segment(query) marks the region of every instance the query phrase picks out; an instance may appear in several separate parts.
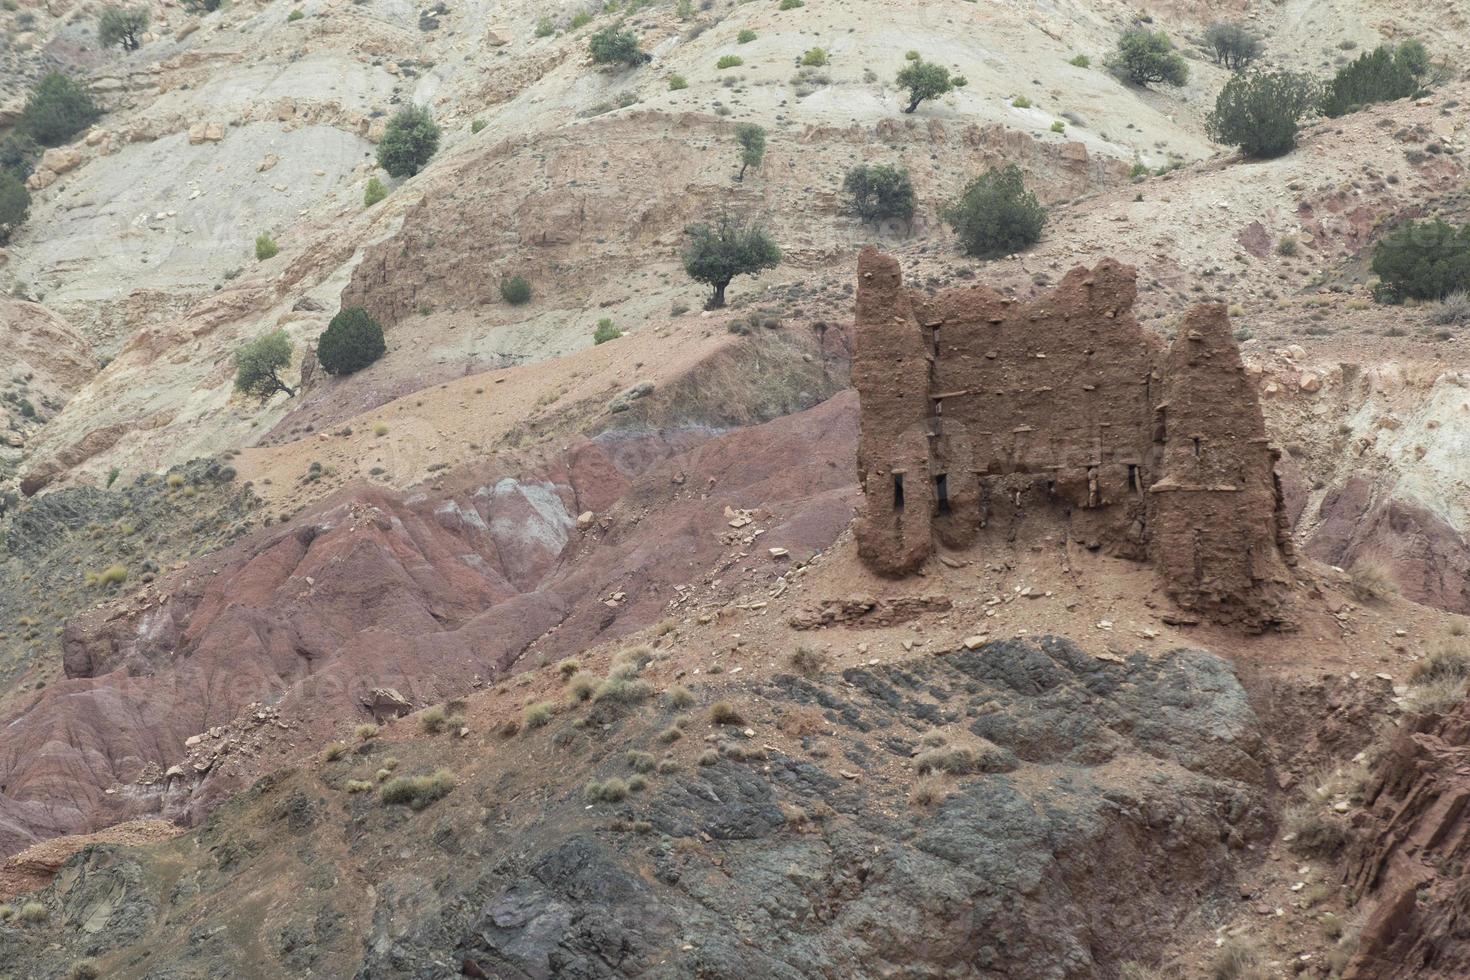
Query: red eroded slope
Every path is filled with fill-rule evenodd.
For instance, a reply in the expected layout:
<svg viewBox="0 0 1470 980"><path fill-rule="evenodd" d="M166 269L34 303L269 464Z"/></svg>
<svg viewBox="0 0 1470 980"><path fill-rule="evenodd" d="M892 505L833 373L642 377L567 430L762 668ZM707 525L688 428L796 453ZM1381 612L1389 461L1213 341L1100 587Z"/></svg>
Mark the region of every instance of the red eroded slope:
<svg viewBox="0 0 1470 980"><path fill-rule="evenodd" d="M509 669L532 642L553 658L646 626L678 604L677 585L715 578L728 553L726 508L762 508L770 514L760 548L786 548L795 559L826 548L848 526L854 503L855 396L844 394L806 412L729 433L606 434L514 476L493 462L442 484L446 489L405 494L352 487L284 524L263 529L120 602L72 620L63 639L68 680L49 686L15 716L0 720L0 852L11 853L40 838L91 830L146 813L191 821L265 771L372 717L363 702L374 689L395 688L417 707L452 697ZM587 510L598 516L581 528L577 517Z"/></svg>

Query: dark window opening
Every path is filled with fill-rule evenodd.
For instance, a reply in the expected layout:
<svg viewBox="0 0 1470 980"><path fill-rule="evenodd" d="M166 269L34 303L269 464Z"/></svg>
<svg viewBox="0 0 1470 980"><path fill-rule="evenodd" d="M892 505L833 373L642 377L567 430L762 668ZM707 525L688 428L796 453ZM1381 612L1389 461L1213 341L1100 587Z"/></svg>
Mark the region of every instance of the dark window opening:
<svg viewBox="0 0 1470 980"><path fill-rule="evenodd" d="M1128 487L1131 492L1137 492L1139 488L1138 475L1138 468L1137 464L1128 464Z"/></svg>
<svg viewBox="0 0 1470 980"><path fill-rule="evenodd" d="M1201 453L1201 441L1199 437L1193 437L1193 451L1195 457L1199 457Z"/></svg>
<svg viewBox="0 0 1470 980"><path fill-rule="evenodd" d="M947 474L940 474L935 477L935 484L938 512L941 516L950 513L950 503L947 491Z"/></svg>
<svg viewBox="0 0 1470 980"><path fill-rule="evenodd" d="M904 507L904 497L903 474L893 474L894 488L894 508L901 511Z"/></svg>

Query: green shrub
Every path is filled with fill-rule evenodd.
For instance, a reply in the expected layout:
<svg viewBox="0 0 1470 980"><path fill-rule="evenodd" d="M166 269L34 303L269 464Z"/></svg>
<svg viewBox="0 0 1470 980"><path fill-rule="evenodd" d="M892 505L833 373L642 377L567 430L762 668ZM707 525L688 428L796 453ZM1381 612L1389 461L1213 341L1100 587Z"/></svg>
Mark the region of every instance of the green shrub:
<svg viewBox="0 0 1470 980"><path fill-rule="evenodd" d="M18 131L13 131L0 138L0 173L9 173L23 181L33 172L34 166L41 155L41 148L28 134Z"/></svg>
<svg viewBox="0 0 1470 980"><path fill-rule="evenodd" d="M555 27L551 17L543 15L538 20L535 29L535 36L539 38L549 37L555 33Z"/></svg>
<svg viewBox="0 0 1470 980"><path fill-rule="evenodd" d="M685 686L675 684L664 693L671 707L678 710L691 706L695 700L694 695Z"/></svg>
<svg viewBox="0 0 1470 980"><path fill-rule="evenodd" d="M363 780L352 778L348 778L343 785L344 790L350 794L356 794L369 791L373 788L375 782L368 780Z"/></svg>
<svg viewBox="0 0 1470 980"><path fill-rule="evenodd" d="M518 306L529 302L532 296L532 291L530 283L524 276L514 275L502 280L500 287L500 293L504 301L513 306Z"/></svg>
<svg viewBox="0 0 1470 980"><path fill-rule="evenodd" d="M599 320L593 335L594 345L600 345L606 342L620 338L623 333L614 324L611 318L604 317Z"/></svg>
<svg viewBox="0 0 1470 980"><path fill-rule="evenodd" d="M1029 109L1033 105L1030 99L1024 96L1016 96L1011 103L1012 107L1020 109Z"/></svg>
<svg viewBox="0 0 1470 980"><path fill-rule="evenodd" d="M1142 86L1160 82L1182 86L1188 79L1188 66L1177 52L1166 34L1136 28L1126 32L1120 39L1116 51L1108 60L1108 68L1128 82Z"/></svg>
<svg viewBox="0 0 1470 980"><path fill-rule="evenodd" d="M747 28L740 31L737 37L737 43L743 44L751 42L757 39L757 35L755 31Z"/></svg>
<svg viewBox="0 0 1470 980"><path fill-rule="evenodd" d="M554 715L554 706L548 702L540 702L528 706L523 710L522 722L526 729L543 727L549 723Z"/></svg>
<svg viewBox="0 0 1470 980"><path fill-rule="evenodd" d="M1237 73L1223 87L1206 122L1207 133L1217 142L1238 146L1246 156L1263 159L1281 156L1295 148L1301 118L1312 109L1320 96L1316 84L1307 77L1289 72L1257 73Z"/></svg>
<svg viewBox="0 0 1470 980"><path fill-rule="evenodd" d="M827 65L829 61L827 52L823 48L817 47L813 47L805 52L801 59L801 65L812 67L819 67Z"/></svg>
<svg viewBox="0 0 1470 980"><path fill-rule="evenodd" d="M915 193L907 170L884 164L856 166L846 173L842 186L849 200L849 209L865 224L887 219L911 220L915 208Z"/></svg>
<svg viewBox="0 0 1470 980"><path fill-rule="evenodd" d="M322 757L325 762L334 762L339 760L346 755L348 748L345 744L339 741L334 741L326 745L323 751Z"/></svg>
<svg viewBox="0 0 1470 980"><path fill-rule="evenodd" d="M1406 299L1439 300L1458 290L1470 289L1470 224L1458 230L1437 218L1429 221L1412 221L1385 236L1375 247L1371 268L1381 281L1374 296L1383 302L1401 302Z"/></svg>
<svg viewBox="0 0 1470 980"><path fill-rule="evenodd" d="M593 17L590 12L583 10L573 15L569 22L569 30L576 30L590 23Z"/></svg>
<svg viewBox="0 0 1470 980"><path fill-rule="evenodd" d="M1452 646L1444 646L1437 649L1424 659L1414 664L1409 676L1410 683L1417 685L1428 685L1446 681L1462 682L1470 678L1470 653Z"/></svg>
<svg viewBox="0 0 1470 980"><path fill-rule="evenodd" d="M730 54L720 57L717 62L717 68L722 70L743 65L743 58L737 55Z"/></svg>
<svg viewBox="0 0 1470 980"><path fill-rule="evenodd" d="M597 682L592 678L583 674L579 674L572 677L567 686L568 698L569 703L574 704L590 700L597 689Z"/></svg>
<svg viewBox="0 0 1470 980"><path fill-rule="evenodd" d="M487 125L486 120L477 118L471 122L470 130L472 134L477 134L485 129Z"/></svg>
<svg viewBox="0 0 1470 980"><path fill-rule="evenodd" d="M592 697L592 701L625 704L637 703L645 700L652 695L652 689L646 682L632 678L614 676L606 679L598 686Z"/></svg>
<svg viewBox="0 0 1470 980"><path fill-rule="evenodd" d="M620 25L612 24L593 34L589 39L589 49L594 63L602 65L620 64L628 66L637 66L651 59L639 49L637 37L630 31L620 29Z"/></svg>
<svg viewBox="0 0 1470 980"><path fill-rule="evenodd" d="M1055 120L1051 125L1050 130L1055 133L1065 133L1065 126L1063 122L1059 120Z"/></svg>
<svg viewBox="0 0 1470 980"><path fill-rule="evenodd" d="M287 16L286 21L289 23L293 23L302 19L304 19L304 12L299 9L295 9Z"/></svg>
<svg viewBox="0 0 1470 980"><path fill-rule="evenodd" d="M677 74L669 75L668 82L668 87L670 91L676 91L685 89L689 86L684 76Z"/></svg>
<svg viewBox="0 0 1470 980"><path fill-rule="evenodd" d="M45 906L39 902L31 901L22 905L17 916L20 922L29 925L38 924L47 920L49 914Z"/></svg>
<svg viewBox="0 0 1470 980"><path fill-rule="evenodd" d="M268 233L262 233L255 239L255 255L258 261L266 261L279 253L279 247Z"/></svg>
<svg viewBox="0 0 1470 980"><path fill-rule="evenodd" d="M407 177L417 174L427 163L438 149L441 132L427 108L413 105L403 108L391 118L377 150L377 162L390 176Z"/></svg>
<svg viewBox="0 0 1470 980"><path fill-rule="evenodd" d="M371 177L367 183L364 194L364 207L371 207L385 198L388 192L384 184L376 177Z"/></svg>
<svg viewBox="0 0 1470 980"><path fill-rule="evenodd" d="M744 718L736 707L725 701L718 701L710 707L710 717L713 724L725 726L744 725Z"/></svg>
<svg viewBox="0 0 1470 980"><path fill-rule="evenodd" d="M1215 63L1237 72L1243 70L1260 57L1264 49L1264 42L1244 25L1217 22L1208 26L1204 33L1205 44L1211 51Z"/></svg>
<svg viewBox="0 0 1470 980"><path fill-rule="evenodd" d="M821 651L810 647L798 646L789 659L792 669L806 677L816 677L822 674L827 668L829 664L829 657Z"/></svg>
<svg viewBox="0 0 1470 980"><path fill-rule="evenodd" d="M736 138L741 150L741 167L736 179L742 181L747 169L752 166L759 167L763 160L766 142L766 134L764 128L754 123L741 123L736 126Z"/></svg>
<svg viewBox="0 0 1470 980"><path fill-rule="evenodd" d="M148 30L149 14L147 8L131 8L105 7L99 19L97 32L99 45L103 48L109 48L120 44L126 51L135 51L141 46L141 36Z"/></svg>
<svg viewBox="0 0 1470 980"><path fill-rule="evenodd" d="M656 764L655 756L647 752L636 750L629 750L625 756L628 766L638 773L648 773L654 771Z"/></svg>
<svg viewBox="0 0 1470 980"><path fill-rule="evenodd" d="M384 804L407 805L417 811L445 796L457 786L457 779L453 773L445 769L438 769L431 775L412 777L396 777L383 784L380 795Z"/></svg>
<svg viewBox="0 0 1470 980"><path fill-rule="evenodd" d="M902 112L913 113L922 101L938 97L967 84L967 80L962 76L952 75L945 66L924 61L921 57L910 60L898 73L896 80L899 87L907 92L910 100Z"/></svg>
<svg viewBox="0 0 1470 980"><path fill-rule="evenodd" d="M1090 58L1084 54L1078 54L1068 61L1073 66L1086 69L1090 67Z"/></svg>
<svg viewBox="0 0 1470 980"><path fill-rule="evenodd" d="M804 0L781 0L777 9L784 11L799 8L804 6Z"/></svg>
<svg viewBox="0 0 1470 980"><path fill-rule="evenodd" d="M293 354L292 346L284 331L277 330L243 346L235 352L236 374L234 389L265 401L278 392L284 392L289 398L297 392L279 378L279 372L290 366Z"/></svg>
<svg viewBox="0 0 1470 980"><path fill-rule="evenodd" d="M359 307L342 309L334 316L318 341L317 358L324 370L333 375L346 375L361 370L379 359L387 351L382 328L365 310Z"/></svg>
<svg viewBox="0 0 1470 980"><path fill-rule="evenodd" d="M696 281L709 285L713 291L705 309L723 308L727 286L737 275L751 275L778 265L781 259L781 250L762 228L744 223L726 211L714 223L689 226L684 231L689 240L681 254L686 272Z"/></svg>
<svg viewBox="0 0 1470 980"><path fill-rule="evenodd" d="M25 186L23 178L9 171L0 170L0 244L7 244L14 232L23 224L27 217L31 200L29 192Z"/></svg>
<svg viewBox="0 0 1470 980"><path fill-rule="evenodd" d="M101 113L87 89L64 74L53 73L45 76L32 90L25 105L19 128L41 146L52 147L64 144L100 117Z"/></svg>
<svg viewBox="0 0 1470 980"><path fill-rule="evenodd" d="M626 798L629 792L629 786L624 780L614 777L602 782L594 781L587 783L584 789L584 799L588 802L594 803L601 802L619 802Z"/></svg>
<svg viewBox="0 0 1470 980"><path fill-rule="evenodd" d="M354 736L360 741L367 741L377 737L380 731L379 726L372 723L364 723L357 725L354 729Z"/></svg>
<svg viewBox="0 0 1470 980"><path fill-rule="evenodd" d="M999 169L993 168L969 183L958 199L944 210L943 217L956 231L967 254L986 259L997 258L1020 250L1038 241L1046 219L1045 211L1032 193L1026 190L1020 169L1013 164Z"/></svg>
<svg viewBox="0 0 1470 980"><path fill-rule="evenodd" d="M1423 45L1415 41L1405 41L1396 49L1386 45L1361 55L1351 63L1342 67L1327 84L1320 107L1324 115L1336 117L1352 112L1372 103L1421 96L1424 91L1423 80L1428 69L1428 57Z"/></svg>
<svg viewBox="0 0 1470 980"><path fill-rule="evenodd" d="M420 716L420 725L423 731L429 734L437 734L445 730L447 716L444 707L434 706L422 712Z"/></svg>

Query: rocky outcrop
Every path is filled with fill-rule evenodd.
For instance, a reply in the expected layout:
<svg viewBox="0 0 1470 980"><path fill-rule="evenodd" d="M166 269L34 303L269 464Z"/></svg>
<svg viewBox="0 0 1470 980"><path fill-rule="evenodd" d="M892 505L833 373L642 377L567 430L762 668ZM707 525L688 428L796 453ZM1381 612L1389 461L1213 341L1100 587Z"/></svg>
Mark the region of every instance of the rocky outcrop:
<svg viewBox="0 0 1470 980"><path fill-rule="evenodd" d="M0 956L22 975L48 975L85 945L104 969L146 958L149 971L168 975L422 977L738 978L999 976L1062 980L1117 976L1120 965L1178 947L1178 929L1199 906L1223 907L1238 899L1237 868L1269 831L1261 726L1231 668L1214 654L1191 649L1106 663L1064 639L992 642L975 651L800 678L777 673L749 687L707 678L692 686L700 702L734 698L752 732L660 742L671 713L657 704L596 716L575 707L516 739L372 741L354 757L264 779L202 827L159 848L83 850L37 898L49 912L47 924L0 930ZM451 794L418 814L342 788L345 775L375 768L390 751L404 772L444 766L457 774ZM943 780L931 798L915 799L915 762L927 736L983 749L987 761ZM629 751L670 753L627 799L589 803L582 784L627 776ZM806 735L782 734L793 716L816 719ZM96 929L84 934L71 925L90 912Z"/></svg>
<svg viewBox="0 0 1470 980"><path fill-rule="evenodd" d="M1167 349L1134 320L1135 270L1107 259L1093 269L1074 268L1054 291L1024 305L986 288L959 288L926 298L903 287L897 261L869 247L860 258L852 376L863 406L858 463L865 504L856 530L861 554L870 567L890 576L914 573L932 553L936 543L963 549L993 522L1019 523L1028 505L1065 512L1070 534L1080 546L1154 564L1166 591L1186 610L1255 630L1285 622L1292 560L1290 531L1254 383L1244 371L1223 306L1196 307Z"/></svg>
<svg viewBox="0 0 1470 980"><path fill-rule="evenodd" d="M1470 726L1470 700L1444 715L1417 716L1400 729L1379 763L1365 795L1364 809L1353 815L1356 838L1347 859L1346 884L1370 909L1361 931L1357 955L1343 975L1350 980L1449 980L1470 975L1470 880Z"/></svg>

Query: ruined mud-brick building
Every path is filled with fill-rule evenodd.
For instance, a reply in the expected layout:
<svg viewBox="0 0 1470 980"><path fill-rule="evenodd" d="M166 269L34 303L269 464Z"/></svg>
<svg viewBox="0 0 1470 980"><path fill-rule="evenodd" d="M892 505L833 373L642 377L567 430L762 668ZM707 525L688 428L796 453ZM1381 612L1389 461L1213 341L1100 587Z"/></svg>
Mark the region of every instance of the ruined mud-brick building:
<svg viewBox="0 0 1470 980"><path fill-rule="evenodd" d="M986 527L1008 536L1039 511L1062 518L1070 541L1093 550L1154 565L1165 589L1181 607L1209 619L1260 629L1283 621L1282 603L1291 578L1289 528L1255 387L1246 374L1223 306L1196 306L1168 346L1134 319L1135 271L1113 260L1071 271L1053 291L1031 302L1013 301L986 287L957 288L929 297L904 288L897 261L869 247L860 258L852 377L862 402L858 469L865 496L856 531L861 557L882 575L916 572L937 546L968 548Z"/></svg>

